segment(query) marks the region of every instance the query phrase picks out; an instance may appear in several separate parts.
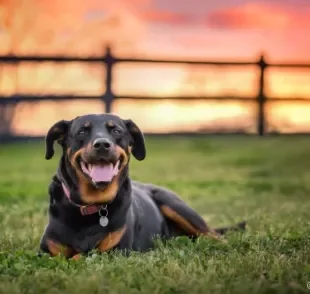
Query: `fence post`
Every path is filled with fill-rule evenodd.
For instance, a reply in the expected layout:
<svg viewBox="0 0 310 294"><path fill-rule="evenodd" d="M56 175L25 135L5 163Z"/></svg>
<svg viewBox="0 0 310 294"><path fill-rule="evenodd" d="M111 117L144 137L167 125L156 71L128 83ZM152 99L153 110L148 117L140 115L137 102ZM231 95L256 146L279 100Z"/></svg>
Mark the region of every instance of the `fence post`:
<svg viewBox="0 0 310 294"><path fill-rule="evenodd" d="M106 90L103 99L105 103L106 109L105 113L110 113L112 109L112 104L114 99L114 95L112 89L112 69L115 62L115 60L112 55L110 47L108 47L107 46L105 55L103 59L106 66Z"/></svg>
<svg viewBox="0 0 310 294"><path fill-rule="evenodd" d="M259 88L259 90L257 98L258 107L257 126L257 131L259 135L259 136L263 136L265 133L265 104L266 100L265 93L265 70L267 66L265 59L263 55L262 54L258 62L258 65L260 69Z"/></svg>

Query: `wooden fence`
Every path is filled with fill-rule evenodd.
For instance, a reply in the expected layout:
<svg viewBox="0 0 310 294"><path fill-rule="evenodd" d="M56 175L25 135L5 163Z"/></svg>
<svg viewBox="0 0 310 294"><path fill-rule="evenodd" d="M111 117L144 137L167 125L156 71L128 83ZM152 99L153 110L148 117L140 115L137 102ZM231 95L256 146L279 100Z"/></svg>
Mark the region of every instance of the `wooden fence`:
<svg viewBox="0 0 310 294"><path fill-rule="evenodd" d="M241 61L237 62L223 61L197 61L177 60L155 59L121 58L114 56L109 48L107 48L104 55L100 57L78 57L56 56L18 56L12 55L0 56L0 64L13 64L17 66L21 63L42 63L46 62L65 63L81 62L84 63L101 63L106 70L105 91L102 95L53 95L52 93L47 95L31 95L20 93L9 96L0 95L0 108L10 105L15 105L21 102L59 101L71 99L80 100L96 100L100 99L105 104L106 112L111 112L113 103L116 99L153 100L160 100L164 98L170 99L187 100L208 100L231 101L248 101L255 102L257 106L257 134L263 136L266 132L266 123L265 106L267 101L282 101L289 102L293 101L300 102L310 102L310 98L291 98L267 97L265 92L266 68L310 69L310 64L276 63L270 63L266 62L264 56L260 56L258 60L254 61ZM235 96L231 97L223 96L216 96L192 97L188 96L164 97L129 95L117 95L112 91L113 75L113 69L116 64L121 63L130 63L155 63L168 64L191 65L206 65L222 67L256 66L259 70L258 82L258 92L256 97L248 98ZM5 138L14 139L13 134L6 134L0 138Z"/></svg>

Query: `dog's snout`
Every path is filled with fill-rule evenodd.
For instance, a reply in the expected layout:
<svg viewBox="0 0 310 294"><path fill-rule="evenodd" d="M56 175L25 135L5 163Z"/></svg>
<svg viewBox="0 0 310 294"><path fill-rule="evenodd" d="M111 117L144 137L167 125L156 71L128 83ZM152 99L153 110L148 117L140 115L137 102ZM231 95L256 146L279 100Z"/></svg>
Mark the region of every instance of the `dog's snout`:
<svg viewBox="0 0 310 294"><path fill-rule="evenodd" d="M110 140L105 138L100 138L96 139L93 143L93 148L97 150L109 150L111 148L112 144Z"/></svg>

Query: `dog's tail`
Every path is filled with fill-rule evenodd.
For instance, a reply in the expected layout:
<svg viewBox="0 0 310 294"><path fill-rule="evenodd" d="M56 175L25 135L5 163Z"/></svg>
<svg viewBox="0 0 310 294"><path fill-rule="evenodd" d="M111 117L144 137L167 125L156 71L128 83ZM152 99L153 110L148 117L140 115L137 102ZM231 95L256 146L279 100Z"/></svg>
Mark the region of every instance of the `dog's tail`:
<svg viewBox="0 0 310 294"><path fill-rule="evenodd" d="M246 225L247 225L246 221L242 221L244 222L237 223L236 225L232 226L216 228L214 229L218 234L223 235L227 233L228 232L233 231L237 231L242 232L246 230Z"/></svg>

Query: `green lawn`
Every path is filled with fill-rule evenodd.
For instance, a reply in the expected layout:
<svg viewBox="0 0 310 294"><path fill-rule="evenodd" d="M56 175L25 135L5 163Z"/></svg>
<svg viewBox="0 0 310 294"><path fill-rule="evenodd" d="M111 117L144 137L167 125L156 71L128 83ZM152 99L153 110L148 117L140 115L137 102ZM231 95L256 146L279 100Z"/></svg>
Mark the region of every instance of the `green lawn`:
<svg viewBox="0 0 310 294"><path fill-rule="evenodd" d="M47 187L58 163L59 148L54 160L44 161L44 144L32 143L20 145L0 145L0 293L88 293L150 293L310 293L306 286L310 278L310 139L303 137L248 138L244 137L207 137L196 139L161 139L147 138L148 155L144 162L131 161L131 175L133 179L163 185L177 192L213 226L226 225L243 220L248 220L248 231L244 234L232 234L228 236L228 245L220 244L213 240L201 239L194 243L185 238L174 240L164 246L158 242L156 250L143 254L135 253L127 258L118 253L98 255L94 254L78 261L68 261L63 258L35 257L40 237L48 218L46 214L48 202Z"/></svg>

